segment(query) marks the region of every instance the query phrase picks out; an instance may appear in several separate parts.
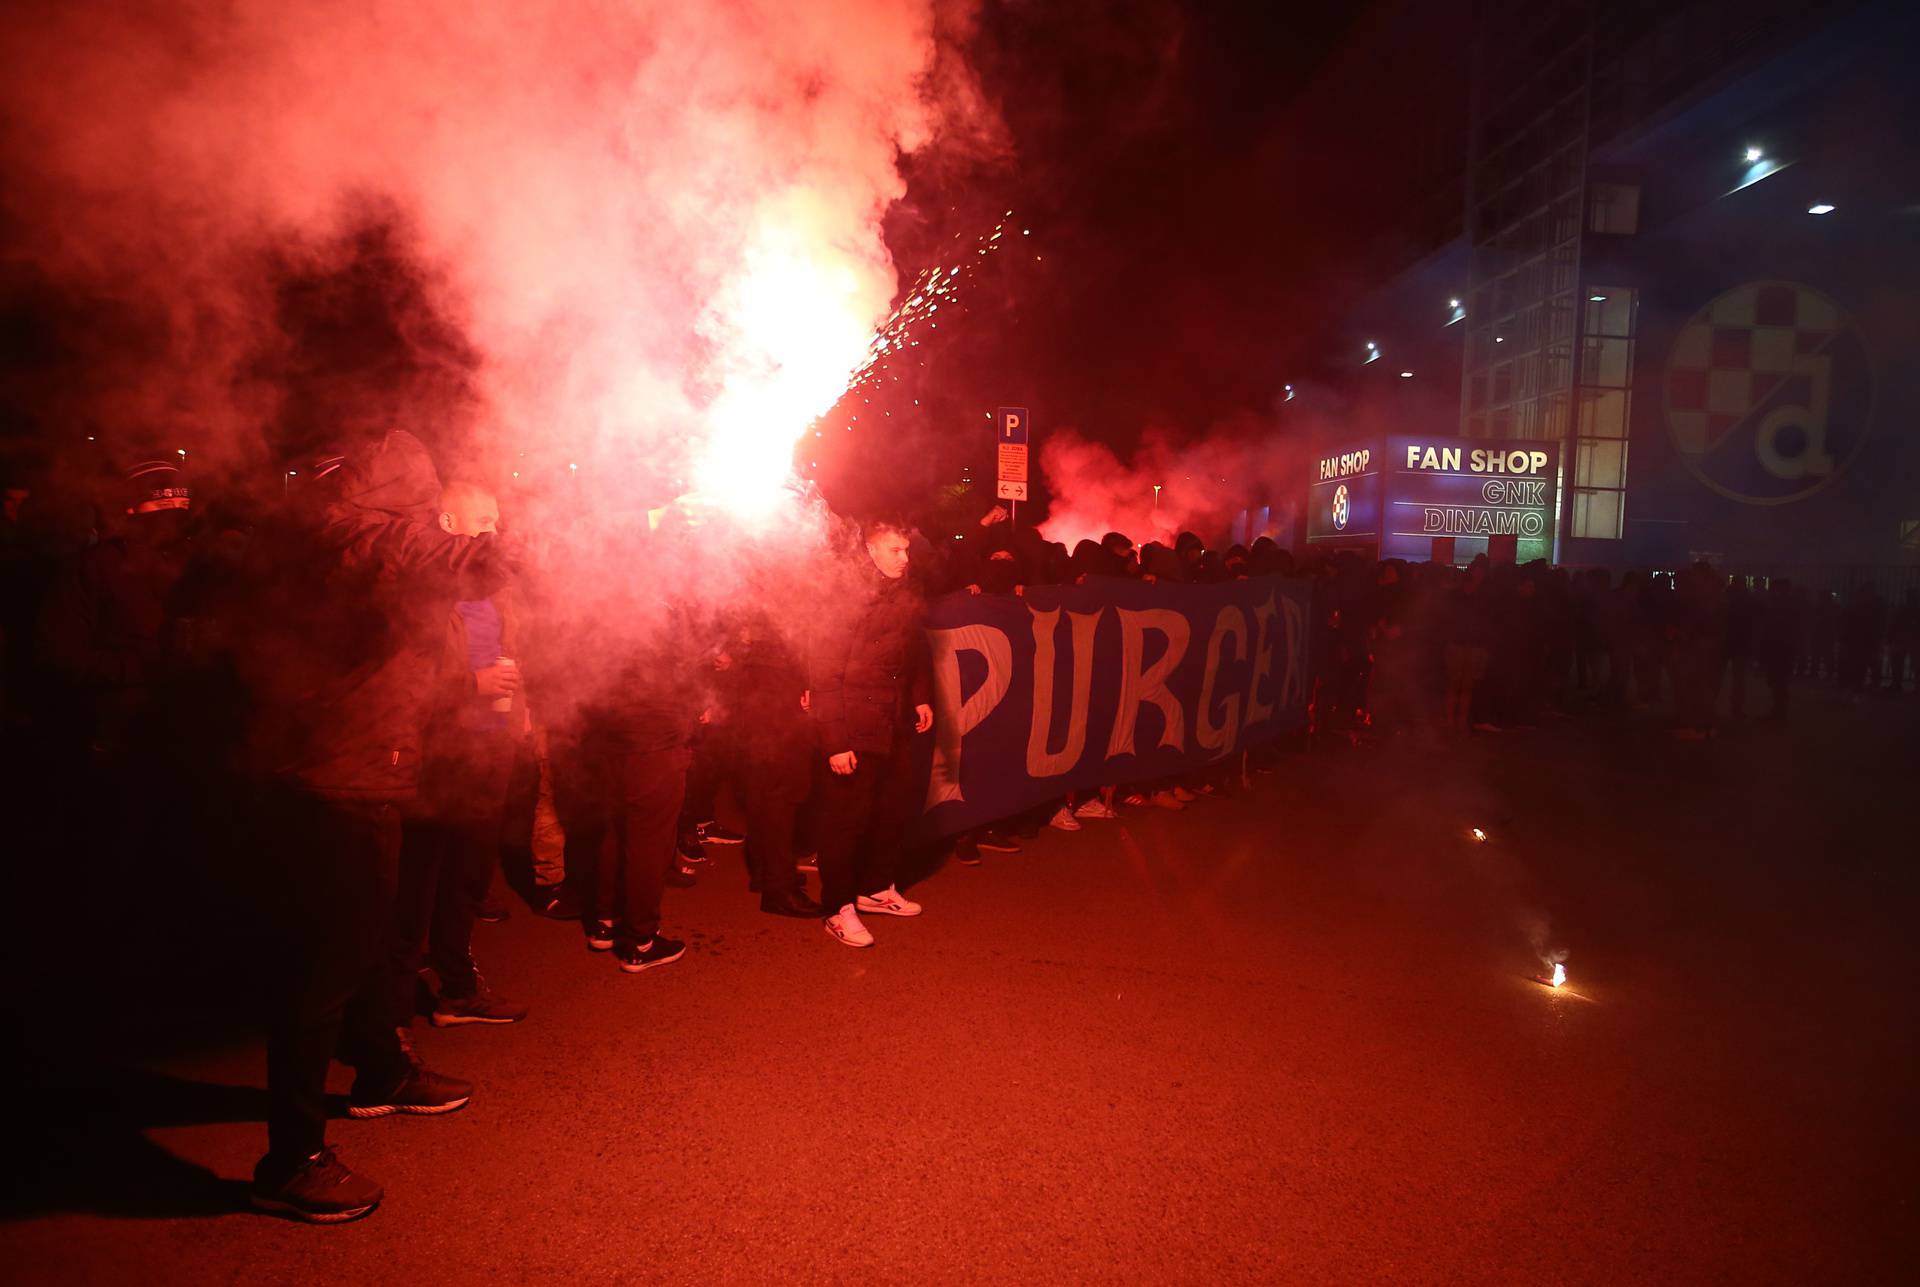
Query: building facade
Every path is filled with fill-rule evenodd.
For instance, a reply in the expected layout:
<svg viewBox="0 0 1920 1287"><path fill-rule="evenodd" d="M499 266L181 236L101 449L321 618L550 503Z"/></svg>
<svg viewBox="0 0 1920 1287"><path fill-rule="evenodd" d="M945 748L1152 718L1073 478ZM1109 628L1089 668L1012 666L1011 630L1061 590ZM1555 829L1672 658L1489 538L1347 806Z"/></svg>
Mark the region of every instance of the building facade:
<svg viewBox="0 0 1920 1287"><path fill-rule="evenodd" d="M1914 5L1701 1L1685 3L1489 0L1480 11L1461 92L1468 95L1464 235L1430 248L1359 307L1345 334L1362 399L1383 397L1402 430L1554 444L1559 464L1557 558L1577 564L1672 567L1704 556L1735 572L1893 568L1920 560L1919 331L1920 93L1911 71L1920 41ZM1436 403L1450 387L1458 400L1443 412Z"/></svg>

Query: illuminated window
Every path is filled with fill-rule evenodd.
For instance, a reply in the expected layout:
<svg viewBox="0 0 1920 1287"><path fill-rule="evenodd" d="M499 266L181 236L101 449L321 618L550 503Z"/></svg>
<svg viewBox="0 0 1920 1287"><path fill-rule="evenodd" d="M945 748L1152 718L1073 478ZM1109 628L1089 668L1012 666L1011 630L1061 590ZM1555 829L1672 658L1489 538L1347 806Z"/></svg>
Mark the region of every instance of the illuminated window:
<svg viewBox="0 0 1920 1287"><path fill-rule="evenodd" d="M1625 337L1634 334L1634 310L1638 293L1632 288L1605 286L1590 286L1586 292L1582 330L1585 335Z"/></svg>
<svg viewBox="0 0 1920 1287"><path fill-rule="evenodd" d="M1581 382L1586 385L1616 388L1626 387L1631 381L1631 340L1623 337L1590 337L1583 340Z"/></svg>
<svg viewBox="0 0 1920 1287"><path fill-rule="evenodd" d="M1624 492L1616 490L1598 490L1584 491L1576 488L1573 495L1573 533L1575 537L1618 539L1622 526Z"/></svg>
<svg viewBox="0 0 1920 1287"><path fill-rule="evenodd" d="M1636 291L1631 288L1594 284L1582 290L1578 408L1572 482L1572 536L1587 539L1619 539L1622 535L1631 408Z"/></svg>

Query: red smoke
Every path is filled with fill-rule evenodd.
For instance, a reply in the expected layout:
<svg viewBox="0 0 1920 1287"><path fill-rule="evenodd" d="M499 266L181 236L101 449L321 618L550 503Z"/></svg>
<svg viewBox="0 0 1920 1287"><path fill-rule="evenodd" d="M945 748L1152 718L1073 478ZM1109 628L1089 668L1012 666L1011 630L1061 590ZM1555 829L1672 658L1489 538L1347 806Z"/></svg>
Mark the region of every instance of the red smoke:
<svg viewBox="0 0 1920 1287"><path fill-rule="evenodd" d="M634 467L669 478L777 476L805 422L831 403L896 289L879 221L903 188L896 162L973 107L972 85L936 39L935 0L810 0L807 4L560 1L490 6L443 0L122 0L57 0L16 8L1 40L9 75L0 95L10 259L58 289L112 300L147 327L132 343L103 342L98 365L113 376L69 392L55 411L76 434L82 421L163 433L205 454L253 462L288 393L260 359L280 348L269 263L326 266L377 208L437 313L463 339L473 370L461 395L423 412L456 421L494 462L577 463L572 480L626 478Z"/></svg>
<svg viewBox="0 0 1920 1287"><path fill-rule="evenodd" d="M1158 540L1168 543L1182 530L1195 530L1211 543L1222 540L1239 511L1273 507L1268 529L1255 528L1248 537L1269 533L1287 545L1295 491L1304 493L1307 449L1270 419L1248 415L1218 425L1198 441L1181 442L1171 431L1150 427L1129 459L1124 460L1112 449L1067 430L1048 436L1040 451L1040 465L1053 501L1041 530L1046 539L1073 544L1117 529L1140 543Z"/></svg>

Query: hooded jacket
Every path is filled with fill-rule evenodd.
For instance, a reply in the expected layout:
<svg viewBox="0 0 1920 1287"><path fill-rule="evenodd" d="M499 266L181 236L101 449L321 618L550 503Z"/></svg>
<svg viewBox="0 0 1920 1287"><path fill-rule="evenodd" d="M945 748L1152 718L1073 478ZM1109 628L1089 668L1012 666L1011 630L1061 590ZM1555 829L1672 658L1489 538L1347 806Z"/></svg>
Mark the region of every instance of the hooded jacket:
<svg viewBox="0 0 1920 1287"><path fill-rule="evenodd" d="M895 749L897 739L907 731L906 713L912 706L930 702L930 673L923 629L924 603L910 578L889 579L880 573L862 551L851 557L866 565L863 571L856 566L842 601L825 612L808 657L808 679L819 753L829 757L842 752L885 754Z"/></svg>
<svg viewBox="0 0 1920 1287"><path fill-rule="evenodd" d="M404 801L417 791L422 741L454 601L490 596L507 584L519 559L506 537L449 535L431 521L440 485L429 455L413 435L396 430L368 449L324 462L310 492L256 543L237 662L251 701L245 766L251 773L331 798Z"/></svg>

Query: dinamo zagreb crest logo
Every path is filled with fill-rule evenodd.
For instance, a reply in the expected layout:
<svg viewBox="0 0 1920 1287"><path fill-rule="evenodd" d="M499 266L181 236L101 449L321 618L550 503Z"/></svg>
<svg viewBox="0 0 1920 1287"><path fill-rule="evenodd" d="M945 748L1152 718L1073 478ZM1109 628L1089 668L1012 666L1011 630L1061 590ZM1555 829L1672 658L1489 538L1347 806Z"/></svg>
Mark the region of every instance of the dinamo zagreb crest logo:
<svg viewBox="0 0 1920 1287"><path fill-rule="evenodd" d="M1351 507L1348 489L1344 483L1336 487L1333 493L1331 505L1331 514L1333 525L1336 530L1344 530L1351 516Z"/></svg>
<svg viewBox="0 0 1920 1287"><path fill-rule="evenodd" d="M1873 390L1870 356L1851 319L1830 296L1798 282L1750 282L1723 293L1693 317L1676 336L1668 365L1666 391L1668 427L1685 465L1708 487L1729 498L1749 504L1781 504L1805 498L1840 475L1859 451L1870 428Z"/></svg>

